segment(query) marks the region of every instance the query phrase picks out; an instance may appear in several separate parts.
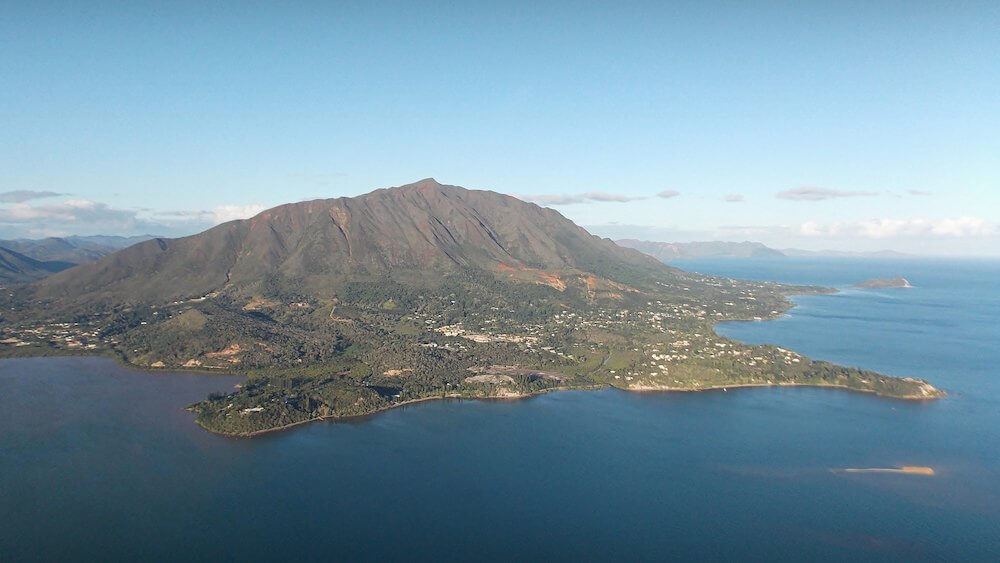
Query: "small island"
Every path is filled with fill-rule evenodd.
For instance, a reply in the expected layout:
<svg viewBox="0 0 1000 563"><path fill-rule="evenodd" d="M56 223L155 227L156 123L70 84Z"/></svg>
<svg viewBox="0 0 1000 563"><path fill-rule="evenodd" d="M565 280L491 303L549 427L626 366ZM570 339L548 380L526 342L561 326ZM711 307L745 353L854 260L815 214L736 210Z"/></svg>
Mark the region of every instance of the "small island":
<svg viewBox="0 0 1000 563"><path fill-rule="evenodd" d="M902 276L896 276L894 277L876 278L867 280L853 285L857 288L871 289L894 288L912 288L912 286L908 280Z"/></svg>

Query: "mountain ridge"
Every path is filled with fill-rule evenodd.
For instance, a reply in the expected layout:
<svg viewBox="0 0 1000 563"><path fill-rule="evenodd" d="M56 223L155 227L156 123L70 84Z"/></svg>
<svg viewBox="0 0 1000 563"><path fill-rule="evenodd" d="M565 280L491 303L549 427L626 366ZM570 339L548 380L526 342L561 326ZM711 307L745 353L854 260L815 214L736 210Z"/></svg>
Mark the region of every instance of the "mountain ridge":
<svg viewBox="0 0 1000 563"><path fill-rule="evenodd" d="M376 190L360 196L313 200L281 205L264 211L248 219L227 222L192 236L175 239L156 238L129 247L93 263L85 264L35 284L39 298L64 298L83 292L88 298L149 300L192 298L229 287L247 287L269 275L299 280L314 290L326 290L348 278L380 276L394 270L473 268L495 271L502 265L516 269L595 271L612 279L621 273L615 265L619 261L641 270L666 272L661 264L636 251L623 249L609 240L593 236L555 211L502 194L443 185L430 178L410 184ZM146 278L141 284L132 282L138 277Z"/></svg>

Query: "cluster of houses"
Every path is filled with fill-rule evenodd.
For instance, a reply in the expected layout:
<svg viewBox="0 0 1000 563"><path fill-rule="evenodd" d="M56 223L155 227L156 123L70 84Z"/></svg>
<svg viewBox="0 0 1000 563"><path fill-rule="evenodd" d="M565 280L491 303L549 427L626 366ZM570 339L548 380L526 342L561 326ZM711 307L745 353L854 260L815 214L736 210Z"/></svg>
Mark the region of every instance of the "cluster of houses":
<svg viewBox="0 0 1000 563"><path fill-rule="evenodd" d="M77 323L55 323L28 328L16 328L4 330L4 338L0 340L0 345L15 347L32 346L42 346L69 349L94 350L101 347L113 344L114 340L110 338L101 338L97 329Z"/></svg>

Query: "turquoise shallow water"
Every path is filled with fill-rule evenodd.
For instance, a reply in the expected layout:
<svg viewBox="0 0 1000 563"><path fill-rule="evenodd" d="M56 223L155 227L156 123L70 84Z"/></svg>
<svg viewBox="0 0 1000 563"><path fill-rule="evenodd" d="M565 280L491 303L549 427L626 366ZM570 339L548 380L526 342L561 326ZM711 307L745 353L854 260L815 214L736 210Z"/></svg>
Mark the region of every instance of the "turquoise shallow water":
<svg viewBox="0 0 1000 563"><path fill-rule="evenodd" d="M611 390L562 392L513 402L428 402L348 423L319 423L251 440L226 439L201 431L181 407L238 381L219 376L137 373L98 358L53 358L0 361L0 559L8 560L181 559L342 559L487 560L575 558L589 560L733 559L746 560L996 560L1000 552L1000 406L997 262L790 260L774 261L707 260L683 264L685 268L740 277L842 286L877 275L905 274L917 287L904 291L846 291L837 295L799 298L793 314L775 322L726 324L719 332L744 341L775 343L817 357L892 373L924 377L952 393L942 402L912 403L824 389L751 389L685 394L631 394ZM837 474L832 467L933 465L936 477Z"/></svg>

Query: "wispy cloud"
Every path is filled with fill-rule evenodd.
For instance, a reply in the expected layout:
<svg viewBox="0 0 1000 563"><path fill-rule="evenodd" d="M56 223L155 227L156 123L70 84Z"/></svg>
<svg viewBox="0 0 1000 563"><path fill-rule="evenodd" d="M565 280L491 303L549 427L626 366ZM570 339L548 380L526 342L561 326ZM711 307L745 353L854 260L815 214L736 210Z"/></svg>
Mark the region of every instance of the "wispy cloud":
<svg viewBox="0 0 1000 563"><path fill-rule="evenodd" d="M518 199L542 205L566 205L597 202L612 202L621 203L645 199L644 197L638 196L629 196L621 194L605 192L588 192L579 194L548 194L526 195L515 195Z"/></svg>
<svg viewBox="0 0 1000 563"><path fill-rule="evenodd" d="M667 199L673 198L679 196L681 192L674 190L664 190L657 193L657 197Z"/></svg>
<svg viewBox="0 0 1000 563"><path fill-rule="evenodd" d="M56 203L43 205L33 205L26 203L16 203L0 208L0 227L4 237L14 237L62 234L104 234L125 235L150 233L155 234L168 234L166 225L142 216L138 210L115 208L103 203L82 199L72 199Z"/></svg>
<svg viewBox="0 0 1000 563"><path fill-rule="evenodd" d="M258 214L266 209L266 206L259 204L247 204L245 205L224 205L215 207L212 211L212 215L214 223L221 223L239 219L246 219Z"/></svg>
<svg viewBox="0 0 1000 563"><path fill-rule="evenodd" d="M260 204L230 205L218 206L210 210L187 210L154 212L153 216L166 220L195 221L204 222L214 225L234 220L247 219L265 210L267 206Z"/></svg>
<svg viewBox="0 0 1000 563"><path fill-rule="evenodd" d="M913 196L928 196L933 195L932 192L914 189L909 189L911 190L907 190L907 194Z"/></svg>
<svg viewBox="0 0 1000 563"><path fill-rule="evenodd" d="M717 236L712 230L691 230L672 225L651 226L626 224L614 224L610 223L584 226L588 231L598 236L616 239L629 238L633 239L672 242L683 242L705 240L711 240Z"/></svg>
<svg viewBox="0 0 1000 563"><path fill-rule="evenodd" d="M24 202L14 203L0 208L0 227L3 227L4 236L33 236L39 233L82 234L112 234L121 235L151 233L168 235L191 234L220 223L236 219L248 218L264 210L265 206L259 204L237 205L221 205L210 210L182 211L152 211L144 209L126 209L113 207L104 203L83 199L73 199L45 205L34 205Z"/></svg>
<svg viewBox="0 0 1000 563"><path fill-rule="evenodd" d="M883 218L873 218L864 220L831 222L807 221L799 224L783 225L733 225L720 227L721 231L732 236L768 236L786 238L804 237L812 238L867 239L909 238L913 239L984 238L1000 235L1000 226L995 222L978 217L963 216L959 217L934 219L922 218L901 219Z"/></svg>
<svg viewBox="0 0 1000 563"><path fill-rule="evenodd" d="M799 226L797 234L813 237L848 237L871 238L920 237L940 237L957 238L986 237L998 234L998 225L983 218L964 216L955 218L933 219L892 219L880 218L849 222L820 223L813 221L804 223Z"/></svg>
<svg viewBox="0 0 1000 563"><path fill-rule="evenodd" d="M0 222L13 223L20 223L40 221L75 222L112 222L117 223L134 221L137 213L133 210L115 209L103 203L88 200L78 199L48 205L36 206L21 202L0 209Z"/></svg>
<svg viewBox="0 0 1000 563"><path fill-rule="evenodd" d="M735 232L747 232L766 233L780 231L787 231L787 227L764 225L723 225L719 227L719 231L726 232L732 231Z"/></svg>
<svg viewBox="0 0 1000 563"><path fill-rule="evenodd" d="M776 194L776 198L797 201L819 201L840 198L859 197L874 196L879 194L874 192L862 191L850 191L813 187L801 187L780 192Z"/></svg>
<svg viewBox="0 0 1000 563"><path fill-rule="evenodd" d="M733 194L728 194L723 197L724 201L732 203L740 203L745 201L744 195L736 193L731 193Z"/></svg>
<svg viewBox="0 0 1000 563"><path fill-rule="evenodd" d="M14 191L0 192L0 203L22 203L33 200L68 195L67 194L49 191L19 190L12 190Z"/></svg>

